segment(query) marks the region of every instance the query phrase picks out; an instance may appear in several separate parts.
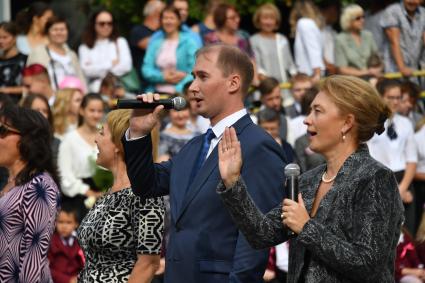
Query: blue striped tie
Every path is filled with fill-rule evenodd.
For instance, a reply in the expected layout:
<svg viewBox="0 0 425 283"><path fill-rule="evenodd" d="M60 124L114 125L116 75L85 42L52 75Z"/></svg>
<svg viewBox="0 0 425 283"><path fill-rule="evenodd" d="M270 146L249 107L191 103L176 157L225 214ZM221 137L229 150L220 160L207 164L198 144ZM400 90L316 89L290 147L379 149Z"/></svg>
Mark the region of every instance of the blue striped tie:
<svg viewBox="0 0 425 283"><path fill-rule="evenodd" d="M190 178L190 182L191 184L193 180L205 161L208 152L210 147L211 141L211 140L215 138L215 134L210 127L205 134L203 138L203 142L197 159L195 165L192 170Z"/></svg>

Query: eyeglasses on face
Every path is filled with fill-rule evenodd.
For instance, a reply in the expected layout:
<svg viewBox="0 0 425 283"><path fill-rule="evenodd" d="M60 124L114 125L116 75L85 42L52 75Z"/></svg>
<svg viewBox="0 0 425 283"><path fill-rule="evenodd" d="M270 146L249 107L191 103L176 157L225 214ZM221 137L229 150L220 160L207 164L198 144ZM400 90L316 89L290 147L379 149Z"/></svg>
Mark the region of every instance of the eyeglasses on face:
<svg viewBox="0 0 425 283"><path fill-rule="evenodd" d="M107 26L111 27L113 24L113 22L111 21L98 21L100 22L96 22L96 24L102 27Z"/></svg>
<svg viewBox="0 0 425 283"><path fill-rule="evenodd" d="M19 135L21 134L20 131L19 131L8 126L4 124L0 123L0 138L4 138L10 134L15 134Z"/></svg>

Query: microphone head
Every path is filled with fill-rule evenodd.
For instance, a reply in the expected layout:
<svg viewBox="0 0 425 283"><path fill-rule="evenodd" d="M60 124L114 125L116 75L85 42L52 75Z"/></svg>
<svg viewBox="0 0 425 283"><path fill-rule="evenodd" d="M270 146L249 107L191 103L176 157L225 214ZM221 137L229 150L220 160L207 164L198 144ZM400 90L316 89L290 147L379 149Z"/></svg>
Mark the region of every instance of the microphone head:
<svg viewBox="0 0 425 283"><path fill-rule="evenodd" d="M177 110L178 111L185 109L185 108L187 104L186 100L182 97L178 96L180 97L176 97L172 99L173 103L173 109Z"/></svg>
<svg viewBox="0 0 425 283"><path fill-rule="evenodd" d="M300 168L298 164L294 163L291 163L284 167L284 172L287 177L292 176L296 177L300 175Z"/></svg>

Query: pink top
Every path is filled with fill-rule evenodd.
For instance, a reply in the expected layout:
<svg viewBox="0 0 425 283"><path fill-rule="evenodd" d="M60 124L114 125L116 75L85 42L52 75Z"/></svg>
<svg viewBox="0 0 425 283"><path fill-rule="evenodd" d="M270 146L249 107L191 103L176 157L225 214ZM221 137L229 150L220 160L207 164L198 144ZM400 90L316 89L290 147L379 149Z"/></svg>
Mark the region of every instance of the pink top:
<svg viewBox="0 0 425 283"><path fill-rule="evenodd" d="M178 44L178 39L173 40L165 39L159 51L156 59L156 63L158 67L161 71L170 70L175 70L177 62L176 52ZM175 85L173 84L163 83L165 84L157 84L155 89L159 92L164 93L175 93Z"/></svg>

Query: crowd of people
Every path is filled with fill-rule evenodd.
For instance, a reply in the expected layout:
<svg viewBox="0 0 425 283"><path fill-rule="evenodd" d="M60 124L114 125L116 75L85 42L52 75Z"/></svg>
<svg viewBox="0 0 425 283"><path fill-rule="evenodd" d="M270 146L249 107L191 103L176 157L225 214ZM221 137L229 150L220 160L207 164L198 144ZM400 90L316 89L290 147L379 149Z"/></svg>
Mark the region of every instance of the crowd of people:
<svg viewBox="0 0 425 283"><path fill-rule="evenodd" d="M68 47L69 24L44 2L35 2L18 14L15 21L0 22L0 228L0 282L7 282L162 282L271 282L314 282L342 277L389 280L395 267L395 280L403 283L425 282L425 221L422 217L425 200L425 104L420 95L425 88L425 81L413 73L425 68L425 11L421 0L404 0L369 11L354 3L342 8L334 1L325 1L317 7L311 0L294 1L288 20L283 18L278 7L271 3L260 5L253 14L252 22L257 31L251 35L240 26L240 16L236 7L222 0L210 0L206 3L204 20L192 26L188 25L189 1L185 0L148 0L143 11L143 22L133 27L127 39L120 33L112 11L101 7L90 15L77 50ZM302 191L307 211L292 203L281 203L285 196L283 166L289 163L299 163L302 173L301 186L319 188L316 196ZM184 109L144 111L116 110L116 100L122 98L143 99L147 104L160 97L183 96L188 102ZM288 245L287 227L301 235ZM326 218L331 205L342 214ZM401 73L402 79L385 78L384 73ZM279 31L286 24L291 32L289 38ZM332 234L326 242L322 229L330 229ZM348 202L356 202L355 210L346 210ZM305 218L287 216L292 209ZM372 272L374 265L385 265L380 272ZM232 206L237 198L243 207ZM332 202L336 192L341 200ZM368 208L357 215L359 207ZM350 187L345 183L360 182ZM360 261L365 265L356 270Z"/></svg>

